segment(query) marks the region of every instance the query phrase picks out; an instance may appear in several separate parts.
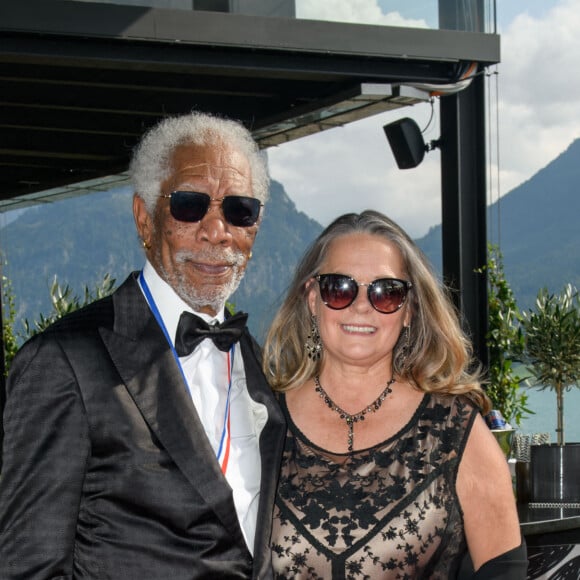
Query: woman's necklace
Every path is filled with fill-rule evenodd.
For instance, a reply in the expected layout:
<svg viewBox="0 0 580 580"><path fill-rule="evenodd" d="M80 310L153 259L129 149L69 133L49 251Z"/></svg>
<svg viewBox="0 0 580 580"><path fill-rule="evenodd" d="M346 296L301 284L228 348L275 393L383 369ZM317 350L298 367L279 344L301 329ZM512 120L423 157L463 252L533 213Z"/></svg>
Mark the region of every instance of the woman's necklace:
<svg viewBox="0 0 580 580"><path fill-rule="evenodd" d="M366 413L375 413L381 406L388 394L392 392L391 386L395 381L394 377L389 380L385 388L375 401L357 413L353 414L349 414L332 401L320 383L319 377L317 374L314 378L315 388L316 391L331 410L339 414L340 418L346 421L348 429L348 451L353 452L354 436L354 424L359 421L364 421Z"/></svg>

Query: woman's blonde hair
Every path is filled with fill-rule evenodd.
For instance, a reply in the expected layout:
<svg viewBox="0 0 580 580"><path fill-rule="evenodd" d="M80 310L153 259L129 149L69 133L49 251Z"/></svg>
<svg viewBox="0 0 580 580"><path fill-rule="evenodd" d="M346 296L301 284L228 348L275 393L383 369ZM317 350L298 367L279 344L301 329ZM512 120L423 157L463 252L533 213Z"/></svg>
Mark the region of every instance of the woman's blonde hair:
<svg viewBox="0 0 580 580"><path fill-rule="evenodd" d="M379 212L367 210L360 214L350 213L339 217L324 230L307 251L297 269L286 296L271 325L264 346L264 371L274 390L287 391L302 384L320 372L321 361L308 358L304 345L312 329L312 321L307 298L312 279L318 273L331 245L337 238L357 233L376 235L395 245L400 251L408 278L413 285L408 295L412 318L410 326L403 329L393 351L393 373L400 381L407 381L423 391L465 395L485 413L490 410L490 402L480 384L480 368L474 364L471 344L461 328L456 310L446 290L436 277L426 257L410 237L394 222Z"/></svg>

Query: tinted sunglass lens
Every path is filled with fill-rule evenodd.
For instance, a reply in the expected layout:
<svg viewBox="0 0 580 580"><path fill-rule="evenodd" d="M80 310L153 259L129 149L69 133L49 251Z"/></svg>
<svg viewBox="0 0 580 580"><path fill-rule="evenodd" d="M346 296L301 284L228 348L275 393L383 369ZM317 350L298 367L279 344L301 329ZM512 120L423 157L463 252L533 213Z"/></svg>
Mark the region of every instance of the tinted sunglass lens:
<svg viewBox="0 0 580 580"><path fill-rule="evenodd" d="M232 225L239 227L248 227L253 225L258 221L261 205L259 199L243 196L227 196L223 199L222 206L226 221Z"/></svg>
<svg viewBox="0 0 580 580"><path fill-rule="evenodd" d="M180 191L176 191L171 194L170 203L170 210L173 217L179 221L192 222L198 222L206 215L210 202L210 197L206 194L194 192Z"/></svg>
<svg viewBox="0 0 580 580"><path fill-rule="evenodd" d="M197 222L202 220L207 213L211 200L209 194L187 191L175 191L171 193L170 202L170 210L173 217L179 221L190 222ZM257 221L259 217L261 204L258 199L242 196L225 196L222 201L222 208L225 219L229 224L240 227L248 227L254 225Z"/></svg>
<svg viewBox="0 0 580 580"><path fill-rule="evenodd" d="M321 275L319 278L320 292L322 300L329 307L338 310L348 307L354 300L358 291L358 287L354 281L346 276L334 275Z"/></svg>
<svg viewBox="0 0 580 580"><path fill-rule="evenodd" d="M385 314L392 313L400 309L405 301L407 293L407 286L403 281L391 279L386 279L382 280L377 280L368 286L368 296L370 301L374 308L380 312Z"/></svg>

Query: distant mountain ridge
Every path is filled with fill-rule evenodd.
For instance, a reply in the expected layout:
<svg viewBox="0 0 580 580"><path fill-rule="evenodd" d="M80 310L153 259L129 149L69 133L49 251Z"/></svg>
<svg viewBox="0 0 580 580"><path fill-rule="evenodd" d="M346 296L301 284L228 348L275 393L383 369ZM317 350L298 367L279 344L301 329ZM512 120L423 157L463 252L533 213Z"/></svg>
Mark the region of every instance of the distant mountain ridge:
<svg viewBox="0 0 580 580"><path fill-rule="evenodd" d="M61 285L68 284L79 296L85 284L91 289L108 273L120 284L131 271L141 269L144 262L144 255L138 240L132 215L132 194L128 187L33 207L0 230L0 245L6 260L4 272L11 281L19 319L36 320L40 314L50 312L49 288L56 274ZM279 182L271 181L270 197L244 279L231 300L236 308L250 313L249 326L258 337L262 337L277 306L289 282L295 265L308 244L322 229L321 225L297 210Z"/></svg>
<svg viewBox="0 0 580 580"><path fill-rule="evenodd" d="M546 286L550 292L560 292L566 283L570 283L580 288L580 139L576 139L564 152L528 180L512 190L488 208L488 227L493 233L492 239L497 238L497 231L501 233L500 246L504 259L505 273L521 309L532 307L539 289ZM430 228L427 235L416 241L437 268L441 270L441 225Z"/></svg>
<svg viewBox="0 0 580 580"><path fill-rule="evenodd" d="M136 233L131 211L131 192L124 188L31 208L0 230L0 247L7 261L4 271L12 283L19 318L34 319L50 310L48 289L56 273L61 285L68 284L79 294L86 283L91 288L108 272L120 284L129 272L142 267L144 258ZM568 281L580 288L580 228L577 223L580 209L580 138L564 152L530 179L507 194L489 208L489 215L500 216L501 245L507 279L515 293L520 309L532 306L539 288L546 286L553 292L559 292ZM232 299L237 309L250 312L250 329L261 339L286 289L297 262L307 246L322 231L322 226L297 209L279 182L272 181L271 195L244 280ZM441 225L436 225L417 242L437 268L441 270ZM497 224L493 224L493 231L497 233Z"/></svg>

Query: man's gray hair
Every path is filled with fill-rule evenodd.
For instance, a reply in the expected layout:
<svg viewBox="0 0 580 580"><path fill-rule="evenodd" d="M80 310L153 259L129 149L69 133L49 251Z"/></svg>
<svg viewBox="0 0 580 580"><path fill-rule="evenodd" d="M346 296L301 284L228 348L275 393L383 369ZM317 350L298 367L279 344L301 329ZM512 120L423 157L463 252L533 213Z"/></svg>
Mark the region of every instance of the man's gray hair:
<svg viewBox="0 0 580 580"><path fill-rule="evenodd" d="M162 182L169 177L169 161L175 149L181 145L190 144L203 146L222 143L226 143L236 149L246 157L250 166L253 191L253 196L265 204L269 193L269 179L266 156L259 149L250 132L239 122L199 112L193 112L189 114L164 119L146 133L134 151L129 169L135 192L144 200L149 213L153 214L161 189Z"/></svg>

